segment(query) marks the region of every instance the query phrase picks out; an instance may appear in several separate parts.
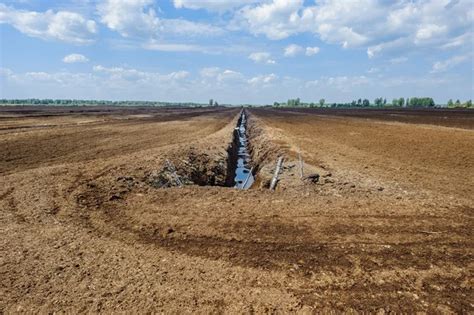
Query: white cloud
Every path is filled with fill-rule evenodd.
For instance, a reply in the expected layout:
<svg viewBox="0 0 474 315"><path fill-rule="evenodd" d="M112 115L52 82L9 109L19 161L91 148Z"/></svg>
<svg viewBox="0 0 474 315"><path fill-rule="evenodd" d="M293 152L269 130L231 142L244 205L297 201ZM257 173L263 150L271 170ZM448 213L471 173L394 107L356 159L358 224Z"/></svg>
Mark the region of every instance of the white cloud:
<svg viewBox="0 0 474 315"><path fill-rule="evenodd" d="M224 83L224 82L228 83L233 82L231 83L236 83L243 80L244 78L243 74L239 72L233 70L227 69L223 70L218 67L209 67L201 69L200 73L201 77L205 79L209 83Z"/></svg>
<svg viewBox="0 0 474 315"><path fill-rule="evenodd" d="M306 56L311 56L315 55L319 53L320 49L319 47L306 47L306 53L305 51Z"/></svg>
<svg viewBox="0 0 474 315"><path fill-rule="evenodd" d="M435 73L444 72L468 60L472 59L472 57L468 55L458 55L460 56L455 56L446 60L442 61L435 62L432 67L431 73Z"/></svg>
<svg viewBox="0 0 474 315"><path fill-rule="evenodd" d="M301 18L297 14L298 9L302 6L304 0L275 0L269 3L264 3L255 7L247 6L240 11L238 18L245 28L252 33L256 35L263 34L269 38L276 40L286 38L291 35L297 33L301 27Z"/></svg>
<svg viewBox="0 0 474 315"><path fill-rule="evenodd" d="M469 0L450 1L444 0L409 1L402 0L388 1L366 0L317 0L314 5L305 5L303 0L270 0L254 5L249 5L238 11L234 20L235 24L255 35L264 35L270 39L277 40L286 38L293 35L305 32L313 33L326 43L339 44L344 48L359 47L367 47L368 57L373 57L393 50L408 49L416 49L420 47L454 47L470 42L466 35L459 35L469 33L474 19L474 8Z"/></svg>
<svg viewBox="0 0 474 315"><path fill-rule="evenodd" d="M295 44L290 44L292 45L287 46L284 51L284 56L289 57L293 57L303 52L303 47L300 46Z"/></svg>
<svg viewBox="0 0 474 315"><path fill-rule="evenodd" d="M89 44L93 42L93 35L97 33L97 28L96 24L93 20L89 20L77 13L66 11L57 11L49 10L45 12L41 12L18 10L0 3L0 23L8 23L21 32L29 36L39 38L46 40L56 40L74 44Z"/></svg>
<svg viewBox="0 0 474 315"><path fill-rule="evenodd" d="M220 72L221 69L218 67L207 67L200 70L200 75L205 78L213 78L217 76Z"/></svg>
<svg viewBox="0 0 474 315"><path fill-rule="evenodd" d="M65 63L84 63L89 61L89 59L83 55L79 54L70 54L66 56L61 60Z"/></svg>
<svg viewBox="0 0 474 315"><path fill-rule="evenodd" d="M256 63L273 64L277 63L276 62L275 60L271 59L271 54L266 52L254 52L249 55L248 58L252 60Z"/></svg>
<svg viewBox="0 0 474 315"><path fill-rule="evenodd" d="M167 34L186 36L204 35L206 36L219 35L223 33L222 29L207 24L194 22L182 19L159 19L154 8L154 0L103 0L97 7L98 12L102 23L112 30L117 32L124 37L142 37L155 38L160 35Z"/></svg>
<svg viewBox="0 0 474 315"><path fill-rule="evenodd" d="M158 18L157 18L155 10L149 6L153 4L153 0L106 0L98 5L98 12L101 18L101 22L105 24L109 29L116 31L125 37L154 33L160 29L160 23Z"/></svg>
<svg viewBox="0 0 474 315"><path fill-rule="evenodd" d="M266 86L274 82L278 79L278 76L272 73L267 75L262 75L256 76L248 80L248 83L255 86Z"/></svg>
<svg viewBox="0 0 474 315"><path fill-rule="evenodd" d="M443 35L445 34L447 30L447 25L428 24L420 27L417 31L415 37L415 43L419 43L423 41L427 41L433 39L434 37L438 37Z"/></svg>

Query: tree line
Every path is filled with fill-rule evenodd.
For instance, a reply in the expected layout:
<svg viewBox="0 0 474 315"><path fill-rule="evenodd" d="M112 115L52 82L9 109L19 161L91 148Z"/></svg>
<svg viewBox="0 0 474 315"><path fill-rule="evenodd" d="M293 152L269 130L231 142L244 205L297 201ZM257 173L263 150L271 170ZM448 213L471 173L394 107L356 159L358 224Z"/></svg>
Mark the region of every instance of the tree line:
<svg viewBox="0 0 474 315"><path fill-rule="evenodd" d="M429 97L395 98L389 103L386 98L378 97L380 98L375 98L373 102L370 102L369 99L362 99L360 98L347 103L326 103L325 99L320 99L319 102L314 102L306 103L301 101L300 98L290 99L286 102L274 102L273 107L308 107L312 108L317 107L321 108L353 107L401 107L424 108L438 107L433 98ZM470 100L462 103L458 99L455 103L450 99L446 105L449 108L472 108L472 101ZM442 108L446 106L438 106Z"/></svg>
<svg viewBox="0 0 474 315"><path fill-rule="evenodd" d="M32 98L30 99L0 99L0 105L39 105L62 106L158 106L156 107L163 106L188 107L202 107L209 105L204 103L184 102L173 102L151 101L120 101L98 100L89 100L67 99L40 99ZM218 106L217 101L212 106Z"/></svg>

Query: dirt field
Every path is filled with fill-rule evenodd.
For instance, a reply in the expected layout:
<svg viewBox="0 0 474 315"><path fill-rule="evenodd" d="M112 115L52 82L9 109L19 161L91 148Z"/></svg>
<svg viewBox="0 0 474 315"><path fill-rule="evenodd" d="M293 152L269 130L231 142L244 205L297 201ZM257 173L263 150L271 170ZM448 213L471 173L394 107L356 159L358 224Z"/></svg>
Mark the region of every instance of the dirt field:
<svg viewBox="0 0 474 315"><path fill-rule="evenodd" d="M391 312L474 313L473 289L474 249L474 113L442 111L417 113L402 111L396 113L369 111L289 111L253 108L249 110L249 136L253 161L258 172L256 184L248 191L216 186L225 183L227 151L240 109L62 108L0 108L0 312L200 312L221 312L242 313L356 311L387 313ZM176 165L178 175L199 185L158 189L166 158ZM278 154L285 157L284 169L275 193L266 188ZM317 184L299 178L298 152L303 157L305 174L319 173Z"/></svg>

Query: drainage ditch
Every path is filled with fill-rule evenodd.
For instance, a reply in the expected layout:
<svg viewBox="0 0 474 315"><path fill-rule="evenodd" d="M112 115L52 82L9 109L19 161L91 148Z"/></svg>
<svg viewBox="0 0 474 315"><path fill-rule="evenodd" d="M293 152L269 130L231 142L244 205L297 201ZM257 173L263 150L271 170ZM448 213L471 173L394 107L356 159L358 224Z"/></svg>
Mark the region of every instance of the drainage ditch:
<svg viewBox="0 0 474 315"><path fill-rule="evenodd" d="M146 177L146 181L152 186L156 188L163 188L188 185L232 187L243 190L248 189L254 184L257 169L252 162L248 137L247 114L245 110L242 110L237 121L237 125L233 130L231 143L227 146L227 154L223 155L192 149L186 153L184 159L182 154L167 159L163 168L159 171L150 172Z"/></svg>
<svg viewBox="0 0 474 315"><path fill-rule="evenodd" d="M238 124L234 131L234 139L237 138L237 153L236 158L237 158L234 176L234 187L238 189L242 189L244 190L250 188L254 182L254 178L253 169L250 164L251 162L250 156L248 148L247 129L247 119L245 111L242 111L239 119ZM229 158L233 158L230 155Z"/></svg>

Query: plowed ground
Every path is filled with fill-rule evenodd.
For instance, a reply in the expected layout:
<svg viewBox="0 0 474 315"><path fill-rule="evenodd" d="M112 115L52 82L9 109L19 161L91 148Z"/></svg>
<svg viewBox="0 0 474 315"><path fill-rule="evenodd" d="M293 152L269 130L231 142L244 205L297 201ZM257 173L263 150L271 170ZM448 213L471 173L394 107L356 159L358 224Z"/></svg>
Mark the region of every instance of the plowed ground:
<svg viewBox="0 0 474 315"><path fill-rule="evenodd" d="M256 186L246 192L230 188L205 186L159 189L148 184L146 176L162 167L165 159L193 161L224 156L239 109L126 110L113 108L94 112L87 109L72 113L57 110L54 116L27 115L23 112L3 112L0 124L0 311L131 312L283 312L340 311L464 313L474 312L473 293L474 131L465 120L474 121L471 113L455 126L432 125L426 117L420 123L373 117L350 117L309 112L305 113L253 108L249 113L265 134L265 139L281 149L285 157L285 168L275 193ZM317 172L322 175L318 184L300 181L297 159L299 153L303 156L305 173ZM272 169L273 158L260 167Z"/></svg>

